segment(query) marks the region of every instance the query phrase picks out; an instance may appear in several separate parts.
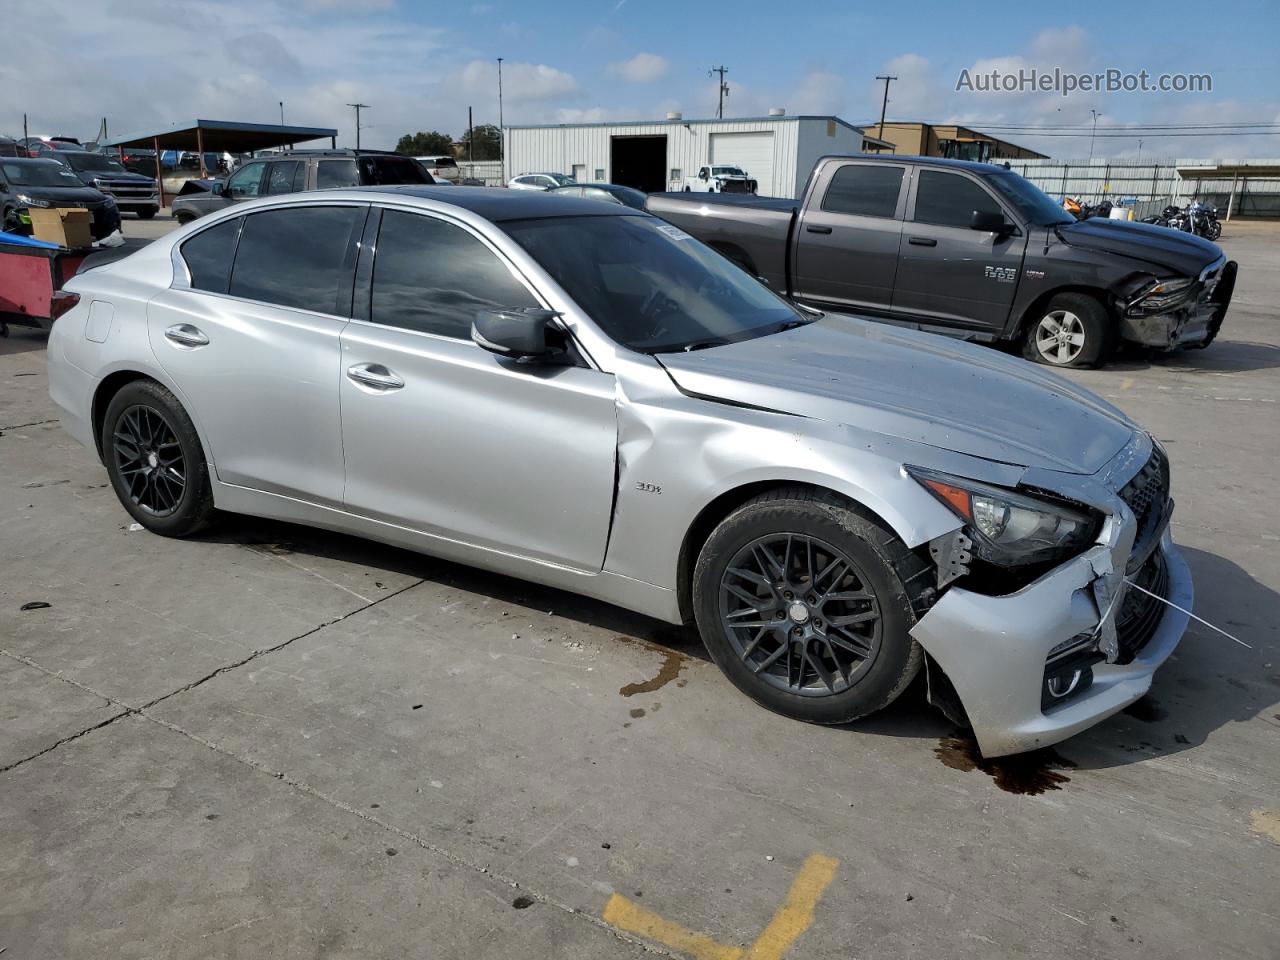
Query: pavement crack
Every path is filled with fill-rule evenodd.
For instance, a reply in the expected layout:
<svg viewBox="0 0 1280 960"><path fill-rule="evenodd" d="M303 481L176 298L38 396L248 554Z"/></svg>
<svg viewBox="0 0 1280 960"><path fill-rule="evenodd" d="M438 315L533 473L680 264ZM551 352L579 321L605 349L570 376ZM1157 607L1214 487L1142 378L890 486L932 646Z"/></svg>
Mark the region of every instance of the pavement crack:
<svg viewBox="0 0 1280 960"><path fill-rule="evenodd" d="M130 707L104 720L58 740L48 746L29 756L0 767L0 774L6 773L20 766L38 758L57 749L65 744L78 739L94 731L110 725L123 718L131 716L137 713L136 709Z"/></svg>
<svg viewBox="0 0 1280 960"><path fill-rule="evenodd" d="M223 665L209 673L167 694L144 703L139 710L145 710L178 695L191 691L216 677L239 668L257 659L280 650L295 642L359 614L373 607L424 583L426 579L420 579L353 610L324 622L297 635L272 646L258 649L237 661Z"/></svg>
<svg viewBox="0 0 1280 960"><path fill-rule="evenodd" d="M0 431L14 430L43 425L58 423L58 418L50 419L12 425L0 425Z"/></svg>

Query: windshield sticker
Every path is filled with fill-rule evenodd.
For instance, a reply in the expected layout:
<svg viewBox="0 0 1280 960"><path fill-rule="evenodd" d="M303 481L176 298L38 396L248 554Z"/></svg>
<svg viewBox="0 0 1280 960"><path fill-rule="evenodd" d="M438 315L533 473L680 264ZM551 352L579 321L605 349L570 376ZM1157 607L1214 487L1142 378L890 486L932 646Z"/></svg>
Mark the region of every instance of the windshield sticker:
<svg viewBox="0 0 1280 960"><path fill-rule="evenodd" d="M691 235L672 225L664 224L656 228L674 240L686 240L693 239Z"/></svg>

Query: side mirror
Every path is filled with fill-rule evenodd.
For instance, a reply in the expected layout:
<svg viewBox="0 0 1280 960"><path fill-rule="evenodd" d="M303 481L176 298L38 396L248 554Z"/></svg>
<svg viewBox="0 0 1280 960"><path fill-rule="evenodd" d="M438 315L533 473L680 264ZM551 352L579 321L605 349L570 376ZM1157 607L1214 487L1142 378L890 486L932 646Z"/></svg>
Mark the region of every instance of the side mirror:
<svg viewBox="0 0 1280 960"><path fill-rule="evenodd" d="M471 338L476 344L493 353L523 362L532 362L547 359L560 350L547 344L547 328L560 313L537 308L479 310L472 324Z"/></svg>
<svg viewBox="0 0 1280 960"><path fill-rule="evenodd" d="M212 184L211 193L214 195L221 195L224 193L225 187L224 183L220 182Z"/></svg>
<svg viewBox="0 0 1280 960"><path fill-rule="evenodd" d="M699 172L699 178L704 181L708 179L708 170L704 169Z"/></svg>
<svg viewBox="0 0 1280 960"><path fill-rule="evenodd" d="M1003 236L1013 232L1014 226L1007 221L1001 213L993 211L986 211L974 210L970 222L970 228L977 231L998 233Z"/></svg>

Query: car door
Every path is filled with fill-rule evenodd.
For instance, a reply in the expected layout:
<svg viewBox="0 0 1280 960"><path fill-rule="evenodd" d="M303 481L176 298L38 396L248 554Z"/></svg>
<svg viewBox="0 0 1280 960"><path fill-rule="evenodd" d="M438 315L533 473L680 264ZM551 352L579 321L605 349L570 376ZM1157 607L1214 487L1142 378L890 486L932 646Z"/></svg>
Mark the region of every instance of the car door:
<svg viewBox="0 0 1280 960"><path fill-rule="evenodd" d="M545 306L495 246L464 224L441 216L389 208L371 218L357 283L356 318L342 334L341 418L346 465L345 507L347 511L461 543L591 571L602 568L613 502L616 450L615 377L584 365L518 364L483 350L470 339L471 321L480 308Z"/></svg>
<svg viewBox="0 0 1280 960"><path fill-rule="evenodd" d="M268 164L264 162L255 162L244 165L228 178L221 195L223 199L229 203L234 203L258 197L261 193L262 183Z"/></svg>
<svg viewBox="0 0 1280 960"><path fill-rule="evenodd" d="M995 334L1004 328L1015 294L1028 236L1021 228L1004 235L969 228L974 211L997 212L1012 224L1017 221L978 179L966 173L919 168L912 191L911 212L904 227L902 250L893 296L894 311L946 325Z"/></svg>
<svg viewBox="0 0 1280 960"><path fill-rule="evenodd" d="M890 310L899 254L907 179L907 165L890 163L828 162L809 196L795 233L794 291L801 299L838 306L885 311Z"/></svg>
<svg viewBox="0 0 1280 960"><path fill-rule="evenodd" d="M179 280L148 303L149 339L155 356L180 391L212 453L217 478L223 482L332 506L341 505L344 477L339 410L340 333L349 320L355 261L367 203L292 204L222 221L189 237L178 249Z"/></svg>

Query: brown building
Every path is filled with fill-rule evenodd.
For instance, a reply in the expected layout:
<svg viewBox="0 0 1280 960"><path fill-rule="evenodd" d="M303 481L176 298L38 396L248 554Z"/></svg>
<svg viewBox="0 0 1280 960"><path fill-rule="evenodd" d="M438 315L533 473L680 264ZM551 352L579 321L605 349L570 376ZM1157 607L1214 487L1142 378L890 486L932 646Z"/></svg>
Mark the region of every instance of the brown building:
<svg viewBox="0 0 1280 960"><path fill-rule="evenodd" d="M1048 159L1045 155L966 127L955 125L935 125L918 122L895 122L885 121L882 134L878 123L868 123L865 127L866 133L893 144L893 150L878 150L891 153L978 161L982 162L1009 159ZM875 149L869 146L868 153Z"/></svg>

